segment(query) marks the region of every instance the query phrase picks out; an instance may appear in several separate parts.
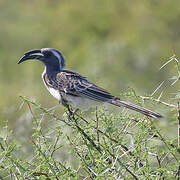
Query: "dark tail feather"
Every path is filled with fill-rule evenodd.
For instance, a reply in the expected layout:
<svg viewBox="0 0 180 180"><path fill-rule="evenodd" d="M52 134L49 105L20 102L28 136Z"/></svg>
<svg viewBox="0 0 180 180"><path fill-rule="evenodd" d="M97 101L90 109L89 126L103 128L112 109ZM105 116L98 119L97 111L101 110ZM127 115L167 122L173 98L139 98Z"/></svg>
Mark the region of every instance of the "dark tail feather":
<svg viewBox="0 0 180 180"><path fill-rule="evenodd" d="M123 101L119 99L113 99L110 103L114 105L119 106L125 107L132 110L139 112L145 115L151 117L156 118L160 119L158 118L163 118L163 116L158 113L152 111L136 105L129 103L130 102Z"/></svg>

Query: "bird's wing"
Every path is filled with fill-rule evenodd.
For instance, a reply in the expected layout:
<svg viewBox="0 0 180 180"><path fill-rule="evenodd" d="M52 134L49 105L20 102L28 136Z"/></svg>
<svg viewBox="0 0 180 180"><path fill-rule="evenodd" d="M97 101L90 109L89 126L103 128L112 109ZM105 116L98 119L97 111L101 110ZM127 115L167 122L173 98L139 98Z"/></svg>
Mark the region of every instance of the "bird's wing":
<svg viewBox="0 0 180 180"><path fill-rule="evenodd" d="M106 102L111 101L113 97L110 93L103 89L88 81L86 78L75 72L67 70L64 70L56 75L56 81L58 85L59 90L65 92L66 94L70 94L76 96L86 97L90 99L92 99L96 101L101 101Z"/></svg>

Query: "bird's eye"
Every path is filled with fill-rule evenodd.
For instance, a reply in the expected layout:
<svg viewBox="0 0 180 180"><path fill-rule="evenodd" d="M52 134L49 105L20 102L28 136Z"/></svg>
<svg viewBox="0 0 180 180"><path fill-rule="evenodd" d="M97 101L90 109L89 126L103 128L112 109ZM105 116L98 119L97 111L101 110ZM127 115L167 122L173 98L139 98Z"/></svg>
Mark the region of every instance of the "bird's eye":
<svg viewBox="0 0 180 180"><path fill-rule="evenodd" d="M52 53L48 51L45 51L44 54L44 56L48 57L51 56Z"/></svg>

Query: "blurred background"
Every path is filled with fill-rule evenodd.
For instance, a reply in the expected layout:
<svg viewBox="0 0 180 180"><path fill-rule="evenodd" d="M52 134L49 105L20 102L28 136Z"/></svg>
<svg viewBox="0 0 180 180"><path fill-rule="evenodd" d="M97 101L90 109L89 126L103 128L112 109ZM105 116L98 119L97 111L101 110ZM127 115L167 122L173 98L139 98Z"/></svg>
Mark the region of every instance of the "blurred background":
<svg viewBox="0 0 180 180"><path fill-rule="evenodd" d="M127 91L128 87L135 89L136 93L143 96L151 94L161 82L177 75L174 61L161 70L158 69L175 53L180 58L180 0L165 0L161 1L155 0L136 0L132 1L128 0L90 0L37 0L7 0L5 1L0 1L0 124L8 120L8 124L13 128L19 128L26 118L23 113L28 111L28 108L19 109L21 102L19 95L26 96L48 108L55 106L58 113L63 113L63 107L58 104L57 100L52 97L46 89L41 79L41 74L45 67L37 61L30 61L17 66L17 62L24 52L33 49L39 49L45 47L52 47L61 50L65 57L66 61L66 68L78 72L84 76L88 76L88 79L118 96L123 92ZM171 94L178 92L179 86L178 82L170 88L168 85L161 99L173 103L172 99L175 95ZM162 109L156 110L162 112L169 110L162 105ZM159 96L160 92L155 93L155 97Z"/></svg>

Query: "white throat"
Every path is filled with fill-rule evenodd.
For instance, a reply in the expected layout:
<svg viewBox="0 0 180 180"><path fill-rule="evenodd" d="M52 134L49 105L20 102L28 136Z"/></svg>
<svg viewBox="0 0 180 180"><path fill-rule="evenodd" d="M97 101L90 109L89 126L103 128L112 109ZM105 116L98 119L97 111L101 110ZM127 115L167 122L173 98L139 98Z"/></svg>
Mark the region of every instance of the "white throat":
<svg viewBox="0 0 180 180"><path fill-rule="evenodd" d="M55 97L59 102L61 99L61 97L59 91L53 88L47 86L44 79L44 75L46 72L46 66L45 69L43 73L42 74L42 78L45 85L48 90L53 97Z"/></svg>

